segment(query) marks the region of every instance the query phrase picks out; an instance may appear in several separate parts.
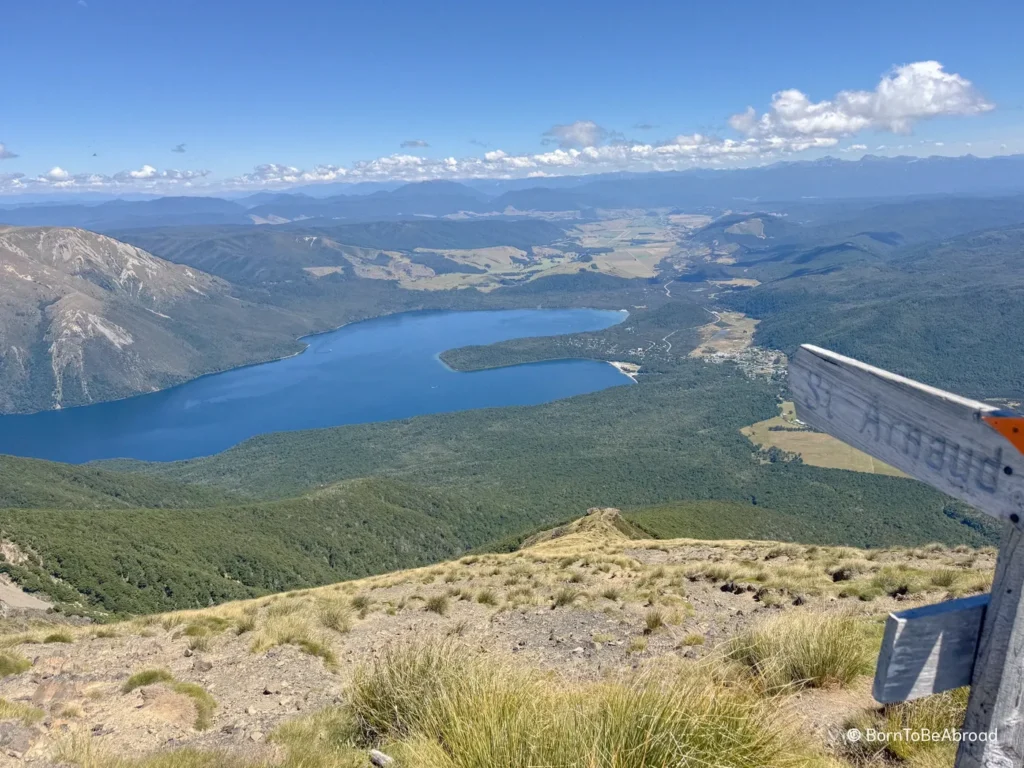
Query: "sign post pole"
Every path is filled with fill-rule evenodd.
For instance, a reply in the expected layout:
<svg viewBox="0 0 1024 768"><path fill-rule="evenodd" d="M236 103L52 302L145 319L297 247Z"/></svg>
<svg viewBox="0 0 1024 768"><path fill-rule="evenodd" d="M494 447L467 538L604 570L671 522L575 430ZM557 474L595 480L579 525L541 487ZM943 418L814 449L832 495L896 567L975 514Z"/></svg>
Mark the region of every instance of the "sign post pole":
<svg viewBox="0 0 1024 768"><path fill-rule="evenodd" d="M1024 417L934 388L817 347L803 345L790 360L789 383L799 419L988 514L1005 521L991 596L954 601L889 615L874 686L875 698L884 702L908 700L971 683L971 691L955 768L1007 768L1024 766Z"/></svg>
<svg viewBox="0 0 1024 768"><path fill-rule="evenodd" d="M1024 532L1019 521L1006 523L999 552L990 605L985 613L971 683L971 691L963 729L963 734L985 734L985 739L962 741L957 754L955 768L1010 768L1024 765L1024 599Z"/></svg>

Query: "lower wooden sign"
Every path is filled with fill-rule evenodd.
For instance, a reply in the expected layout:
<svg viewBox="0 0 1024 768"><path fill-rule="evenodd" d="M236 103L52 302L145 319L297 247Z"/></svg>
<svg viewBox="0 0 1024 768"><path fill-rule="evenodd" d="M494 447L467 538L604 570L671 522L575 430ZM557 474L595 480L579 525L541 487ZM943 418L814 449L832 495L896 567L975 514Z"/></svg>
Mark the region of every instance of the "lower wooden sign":
<svg viewBox="0 0 1024 768"><path fill-rule="evenodd" d="M991 597L986 594L920 607L889 615L879 656L873 690L874 699L886 703L910 700L970 684L985 612Z"/></svg>

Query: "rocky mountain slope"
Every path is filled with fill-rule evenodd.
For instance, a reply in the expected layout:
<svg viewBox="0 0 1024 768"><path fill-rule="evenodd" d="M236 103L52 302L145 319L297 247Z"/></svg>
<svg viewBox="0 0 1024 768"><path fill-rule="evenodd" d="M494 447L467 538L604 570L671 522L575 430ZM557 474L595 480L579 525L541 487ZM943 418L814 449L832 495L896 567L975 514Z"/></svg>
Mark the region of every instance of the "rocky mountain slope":
<svg viewBox="0 0 1024 768"><path fill-rule="evenodd" d="M284 312L238 300L228 283L197 270L160 259L143 250L102 235L74 228L2 228L0 237L0 412L23 412L83 404L156 390L205 372L233 366L298 349L293 338L304 330L302 324Z"/></svg>
<svg viewBox="0 0 1024 768"><path fill-rule="evenodd" d="M583 519L533 537L518 552L464 557L458 561L193 611L149 616L110 625L81 625L30 612L9 616L0 625L0 764L102 768L271 768L343 768L367 765L371 747L395 757L395 766L622 768L657 765L779 766L950 765L950 744L910 745L898 755L876 745L860 753L838 735L852 723L894 728L909 722L956 726L963 707L960 694L933 698L913 707L878 709L869 695L869 677L886 611L987 589L994 565L994 550L940 546L863 550L748 541L644 540L612 509L592 509ZM620 716L632 747L612 757ZM672 758L651 756L671 742ZM571 712L591 713L581 721L563 719ZM554 746L536 739L551 732Z"/></svg>

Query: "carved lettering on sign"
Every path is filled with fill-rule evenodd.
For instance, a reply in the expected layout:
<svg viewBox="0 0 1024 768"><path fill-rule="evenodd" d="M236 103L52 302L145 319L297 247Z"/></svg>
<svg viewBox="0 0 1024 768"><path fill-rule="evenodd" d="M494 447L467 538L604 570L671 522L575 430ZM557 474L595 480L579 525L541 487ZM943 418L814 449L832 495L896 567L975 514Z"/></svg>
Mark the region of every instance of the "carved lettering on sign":
<svg viewBox="0 0 1024 768"><path fill-rule="evenodd" d="M802 346L790 360L789 381L797 415L809 426L831 434L858 449L997 518L1012 519L1024 513L1024 471L1014 472L1020 457L986 418L999 410L994 406L949 393L816 347Z"/></svg>
<svg viewBox="0 0 1024 768"><path fill-rule="evenodd" d="M994 457L985 456L940 436L931 434L921 427L901 419L888 417L875 401L870 403L861 413L859 433L867 439L895 449L915 462L923 461L930 470L947 476L951 483L966 489L972 481L977 489L989 494L996 494L1002 463L1002 449L997 449ZM827 417L831 417L832 393L828 383L822 380L821 376L812 372L806 377L813 401L808 404L813 410L824 409Z"/></svg>

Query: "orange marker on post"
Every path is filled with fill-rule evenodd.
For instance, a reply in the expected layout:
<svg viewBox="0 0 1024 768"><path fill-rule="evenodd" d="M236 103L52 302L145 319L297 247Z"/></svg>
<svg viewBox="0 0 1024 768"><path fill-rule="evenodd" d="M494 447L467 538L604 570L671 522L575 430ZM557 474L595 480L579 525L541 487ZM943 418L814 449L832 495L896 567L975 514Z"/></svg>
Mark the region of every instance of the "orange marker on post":
<svg viewBox="0 0 1024 768"><path fill-rule="evenodd" d="M1020 453L1024 454L1024 417L1012 411L1006 410L994 412L988 415L983 415L982 420L1008 440Z"/></svg>

